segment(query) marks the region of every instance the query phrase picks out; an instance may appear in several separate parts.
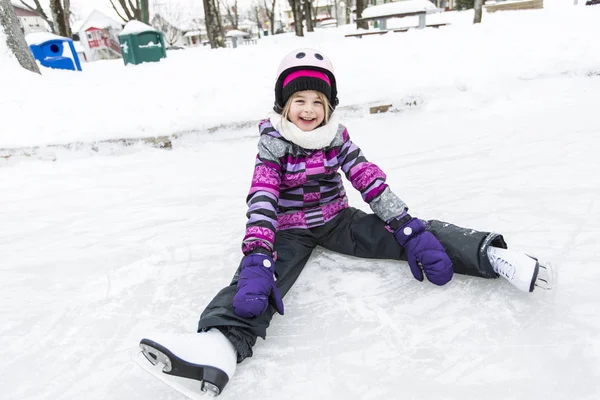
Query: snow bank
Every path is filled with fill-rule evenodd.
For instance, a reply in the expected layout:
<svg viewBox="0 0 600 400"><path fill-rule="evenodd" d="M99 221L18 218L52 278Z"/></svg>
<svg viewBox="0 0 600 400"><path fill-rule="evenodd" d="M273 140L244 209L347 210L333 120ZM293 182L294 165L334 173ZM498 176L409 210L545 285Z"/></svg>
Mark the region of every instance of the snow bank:
<svg viewBox="0 0 600 400"><path fill-rule="evenodd" d="M600 25L600 7L572 7L565 8L484 14L482 24L472 25L473 11L442 13L453 25L438 29L427 29L360 39L343 37L345 33L356 31L355 25L317 31L300 38L290 34L263 37L257 45L215 50L200 46L171 54L159 63L146 63L129 69L119 60L88 63L83 73L73 74L68 71L42 69L42 78L26 84L16 84L13 71L10 87L2 87L10 99L5 105L4 129L0 139L0 148L153 136L208 130L217 126L261 120L273 105L273 89L277 67L282 57L297 47L317 47L331 58L338 77L340 108L374 102L400 103L404 98L413 97L428 102L444 93L453 93L502 91L506 87L523 81L555 76L572 75L586 76L600 70Z"/></svg>

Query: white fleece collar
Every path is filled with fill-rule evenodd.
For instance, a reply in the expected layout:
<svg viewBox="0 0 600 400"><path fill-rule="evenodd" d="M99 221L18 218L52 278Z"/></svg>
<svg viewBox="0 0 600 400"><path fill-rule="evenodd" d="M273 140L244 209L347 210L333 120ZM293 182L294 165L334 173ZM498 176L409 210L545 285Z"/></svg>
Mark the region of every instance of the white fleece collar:
<svg viewBox="0 0 600 400"><path fill-rule="evenodd" d="M303 148L312 150L325 148L332 142L336 135L339 125L339 119L336 115L332 114L327 124L308 132L303 131L291 122L281 117L281 115L273 113L269 118L274 128L287 140Z"/></svg>

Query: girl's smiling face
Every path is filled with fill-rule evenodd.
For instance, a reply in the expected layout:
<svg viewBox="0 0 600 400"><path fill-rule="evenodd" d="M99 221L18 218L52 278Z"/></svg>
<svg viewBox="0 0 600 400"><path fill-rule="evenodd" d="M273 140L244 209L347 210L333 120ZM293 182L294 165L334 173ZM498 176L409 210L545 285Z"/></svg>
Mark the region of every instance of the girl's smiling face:
<svg viewBox="0 0 600 400"><path fill-rule="evenodd" d="M318 92L311 90L296 92L291 99L291 101L288 118L291 122L303 131L308 132L313 130L320 126L324 120L325 116L325 106Z"/></svg>

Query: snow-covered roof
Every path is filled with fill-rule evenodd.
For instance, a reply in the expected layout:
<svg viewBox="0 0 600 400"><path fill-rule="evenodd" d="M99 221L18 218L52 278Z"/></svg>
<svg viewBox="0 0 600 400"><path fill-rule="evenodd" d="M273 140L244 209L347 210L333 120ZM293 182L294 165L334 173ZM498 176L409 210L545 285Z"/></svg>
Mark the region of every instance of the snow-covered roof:
<svg viewBox="0 0 600 400"><path fill-rule="evenodd" d="M433 3L427 0L404 0L400 1L367 7L362 13L362 17L365 18L383 16L397 14L416 12L421 11L434 12L438 10Z"/></svg>
<svg viewBox="0 0 600 400"><path fill-rule="evenodd" d="M234 29L234 30L229 31L224 35L227 37L242 37L251 35L249 33Z"/></svg>
<svg viewBox="0 0 600 400"><path fill-rule="evenodd" d="M119 36L125 35L134 34L145 32L158 32L158 30L153 27L142 22L136 20L132 20L127 23L123 29L119 34Z"/></svg>
<svg viewBox="0 0 600 400"><path fill-rule="evenodd" d="M79 31L84 30L84 31L92 27L100 29L112 28L117 29L122 29L122 23L111 18L106 15L98 10L94 10L85 20L81 25Z"/></svg>
<svg viewBox="0 0 600 400"><path fill-rule="evenodd" d="M200 31L188 31L190 32L187 32L182 36L185 37L199 36L203 33Z"/></svg>
<svg viewBox="0 0 600 400"><path fill-rule="evenodd" d="M39 45L48 41L53 40L62 40L60 41L68 40L72 40L61 36L59 36L49 32L34 32L34 33L27 34L25 38L28 45Z"/></svg>

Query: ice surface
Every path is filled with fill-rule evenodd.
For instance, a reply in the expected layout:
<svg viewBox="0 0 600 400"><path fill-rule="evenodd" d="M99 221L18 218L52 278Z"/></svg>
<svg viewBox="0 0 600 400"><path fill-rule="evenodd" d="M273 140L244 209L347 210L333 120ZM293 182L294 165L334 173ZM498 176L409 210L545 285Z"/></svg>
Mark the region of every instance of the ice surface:
<svg viewBox="0 0 600 400"><path fill-rule="evenodd" d="M226 399L503 399L598 399L600 392L600 277L598 241L600 182L597 157L600 146L600 121L597 116L600 85L597 26L582 23L578 32L570 47L547 42L541 34L528 54L515 40L504 43L502 53L519 52L499 69L481 70L490 63L463 66L475 72L455 80L444 77L444 69L460 59L460 43L439 56L447 62L435 66L423 64L417 52L405 57L411 76L391 78L388 92L373 78L377 93L367 88L361 98L361 84L351 78L354 69L359 76L373 68L373 60L362 60L351 68L346 57L338 64L341 100L354 99L339 108L353 140L387 173L390 186L421 218L436 218L472 228L502 232L510 246L552 260L560 278L554 292L521 293L505 281L457 276L443 288L415 281L405 263L356 259L317 249L285 301L286 316L275 316L266 341L259 339L253 357L242 363L221 398ZM146 374L131 361L130 352L148 332L193 333L202 308L229 281L239 261L245 221L246 201L256 150L257 133L254 127L186 135L174 140L171 152L142 146L102 152L57 150L55 161L13 157L0 162L0 383L2 399L70 400L89 399L182 399L181 395ZM68 138L98 138L102 127L113 133L113 114L90 114L67 125L35 134L29 124L37 124L33 117L1 127L3 142L44 144ZM271 80L261 78L238 88L230 109L232 117L217 113L211 123L262 118L255 105L260 99L265 114L271 103ZM188 86L179 89L197 102L178 110L185 115L193 109L199 119L217 107ZM155 97L145 102L150 91L137 91L133 82L124 95L145 105L151 101L175 111L176 98ZM346 107L385 98L389 93L396 112L370 116L367 106ZM412 40L424 40L420 34L368 40L376 46L411 46ZM51 82L79 78L86 89L98 84L88 74L73 78L64 71L45 75ZM228 66L214 78L229 95L242 80L227 81ZM271 45L284 55L294 41L275 37ZM132 106L130 127L151 128ZM358 193L347 184L351 205L367 210ZM209 53L224 61L235 60L236 52L221 50ZM68 108L49 106L61 121L68 121ZM260 63L259 44L254 62L271 72L277 65ZM443 30L425 33L432 40L443 37ZM536 55L537 50L549 56L554 45L559 53L554 58ZM574 28L573 18L588 18L575 13L564 22ZM487 28L461 26L451 29L482 31ZM580 57L569 64L567 50ZM109 72L117 64L103 64Z"/></svg>

